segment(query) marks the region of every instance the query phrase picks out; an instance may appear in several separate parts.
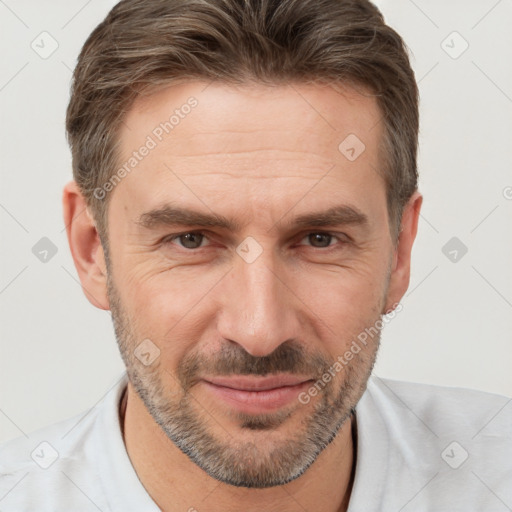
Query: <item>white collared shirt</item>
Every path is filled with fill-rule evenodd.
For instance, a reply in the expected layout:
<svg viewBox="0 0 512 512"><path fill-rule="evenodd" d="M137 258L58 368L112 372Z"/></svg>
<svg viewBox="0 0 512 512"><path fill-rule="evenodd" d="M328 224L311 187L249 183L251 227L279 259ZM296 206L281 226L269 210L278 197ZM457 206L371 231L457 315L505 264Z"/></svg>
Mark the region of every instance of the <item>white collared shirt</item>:
<svg viewBox="0 0 512 512"><path fill-rule="evenodd" d="M512 400L506 397L470 390L401 382L372 377L356 409L357 431L357 455L355 479L348 512L440 512L503 511L512 510ZM156 512L160 511L141 483L131 463L124 444L119 417L119 403L128 381L125 371L101 401L89 411L0 445L0 512Z"/></svg>

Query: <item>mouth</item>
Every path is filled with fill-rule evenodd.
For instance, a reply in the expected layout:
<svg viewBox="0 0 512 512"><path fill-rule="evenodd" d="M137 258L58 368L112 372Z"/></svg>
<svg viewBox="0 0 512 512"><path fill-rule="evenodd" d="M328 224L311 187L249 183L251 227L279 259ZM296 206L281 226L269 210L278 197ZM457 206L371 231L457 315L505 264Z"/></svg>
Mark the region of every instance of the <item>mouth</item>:
<svg viewBox="0 0 512 512"><path fill-rule="evenodd" d="M310 386L314 379L306 377L288 374L281 374L267 377L253 376L238 376L205 378L201 381L209 394L229 407L248 414L258 414L275 411L293 402L298 400L298 395Z"/></svg>

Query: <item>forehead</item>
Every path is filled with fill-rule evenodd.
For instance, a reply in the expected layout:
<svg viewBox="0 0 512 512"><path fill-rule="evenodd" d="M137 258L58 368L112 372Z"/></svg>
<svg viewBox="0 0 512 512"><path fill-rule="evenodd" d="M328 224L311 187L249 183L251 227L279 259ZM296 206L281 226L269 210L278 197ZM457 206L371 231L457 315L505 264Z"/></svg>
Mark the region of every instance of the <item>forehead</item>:
<svg viewBox="0 0 512 512"><path fill-rule="evenodd" d="M384 185L378 173L382 124L379 108L373 95L347 87L333 87L329 85L290 84L277 86L251 85L235 86L217 83L190 82L168 87L137 99L125 117L120 133L120 166L130 161L134 164L113 193L123 198L127 212L154 206L174 196L209 196L213 202L232 203L254 200L254 209L266 202L280 203L281 209L286 206L285 195L292 202L309 187L314 186L316 195L355 190L360 186ZM151 149L143 151L144 157L133 155L145 146ZM238 191L233 198L234 187Z"/></svg>
<svg viewBox="0 0 512 512"><path fill-rule="evenodd" d="M124 120L120 135L122 149L129 154L141 141L141 136L149 135L177 155L186 155L187 146L183 146L184 139L194 140L200 143L200 150L214 153L220 149L214 145L219 137L230 134L226 141L226 149L251 150L258 146L268 149L286 150L290 147L296 152L298 142L302 142L304 150L313 154L316 149L326 158L338 159L338 144L349 134L354 134L370 146L380 136L380 112L374 95L362 89L355 90L347 86L292 84L270 86L251 84L237 86L219 83L189 82L164 88L153 94L138 96Z"/></svg>

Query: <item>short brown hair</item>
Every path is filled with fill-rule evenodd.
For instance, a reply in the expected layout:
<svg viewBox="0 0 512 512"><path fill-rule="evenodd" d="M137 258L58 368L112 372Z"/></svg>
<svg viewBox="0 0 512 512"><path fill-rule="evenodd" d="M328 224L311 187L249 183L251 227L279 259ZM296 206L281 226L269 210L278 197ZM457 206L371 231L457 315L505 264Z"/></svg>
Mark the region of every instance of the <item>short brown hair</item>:
<svg viewBox="0 0 512 512"><path fill-rule="evenodd" d="M391 228L397 234L404 205L417 188L418 90L405 45L400 36L386 24L379 10L367 0L121 0L90 35L83 47L74 71L70 102L67 109L66 127L72 154L73 175L92 212L103 243L107 243L107 197L98 199L93 192L108 181L118 166L118 132L124 117L138 95L153 88L196 79L236 84L255 82L263 84L310 83L322 82L363 86L376 95L384 123L382 174L385 180Z"/></svg>

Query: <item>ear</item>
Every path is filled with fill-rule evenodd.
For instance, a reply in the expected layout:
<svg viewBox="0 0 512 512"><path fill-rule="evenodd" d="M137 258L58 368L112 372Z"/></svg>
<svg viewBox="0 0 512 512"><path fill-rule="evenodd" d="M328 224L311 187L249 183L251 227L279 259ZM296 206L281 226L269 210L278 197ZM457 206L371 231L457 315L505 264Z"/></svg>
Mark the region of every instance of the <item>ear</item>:
<svg viewBox="0 0 512 512"><path fill-rule="evenodd" d="M102 245L92 216L87 206L86 202L75 181L71 181L63 189L63 211L68 241L73 259L81 282L83 291L90 302L97 308L108 310L109 304L107 290L107 276L105 260Z"/></svg>
<svg viewBox="0 0 512 512"><path fill-rule="evenodd" d="M392 310L394 305L400 302L409 285L410 279L410 268L412 247L417 233L418 222L423 198L420 193L416 191L405 206L403 211L399 236L394 252L387 298L383 314Z"/></svg>

